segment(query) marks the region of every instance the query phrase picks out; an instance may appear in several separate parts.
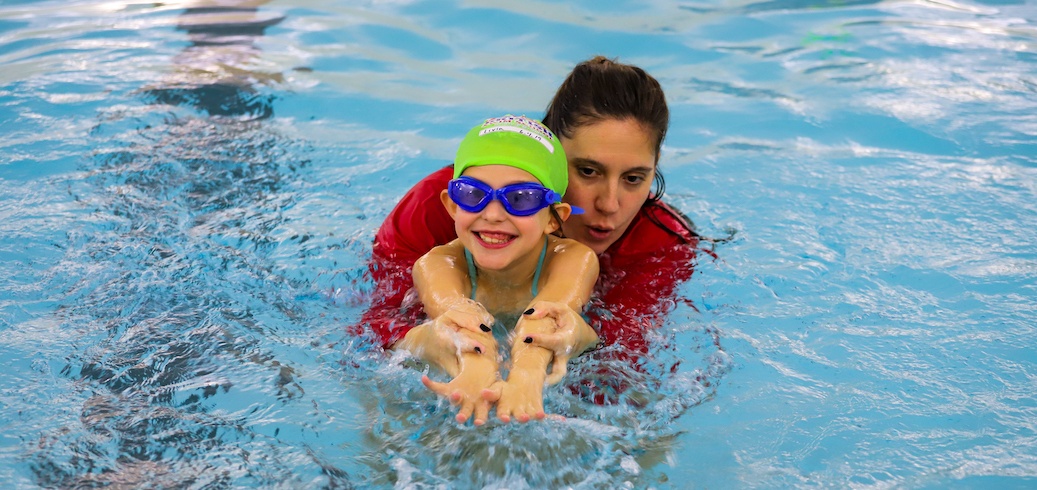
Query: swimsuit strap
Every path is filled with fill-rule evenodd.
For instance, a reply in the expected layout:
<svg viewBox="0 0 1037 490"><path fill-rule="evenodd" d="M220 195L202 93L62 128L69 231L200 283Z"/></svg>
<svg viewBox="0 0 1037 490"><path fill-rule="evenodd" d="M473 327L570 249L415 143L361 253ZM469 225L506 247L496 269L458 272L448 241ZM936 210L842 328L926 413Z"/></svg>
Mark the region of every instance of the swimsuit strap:
<svg viewBox="0 0 1037 490"><path fill-rule="evenodd" d="M469 273L471 288L470 299L474 300L476 296L477 280L477 270L472 255L468 249L464 247L464 253ZM540 276L548 247L548 237L545 236L545 242L538 259L537 267L535 271L531 290L534 298L538 295L538 285Z"/></svg>
<svg viewBox="0 0 1037 490"><path fill-rule="evenodd" d="M471 289L470 295L470 299L474 300L476 296L477 280L477 271L471 254L467 248L464 248L464 254L467 264L470 279Z"/></svg>
<svg viewBox="0 0 1037 490"><path fill-rule="evenodd" d="M549 237L545 236L545 242L539 257L533 280L532 289L532 294L535 299L538 293L538 285L543 263L545 259L546 253L548 246L548 238Z"/></svg>

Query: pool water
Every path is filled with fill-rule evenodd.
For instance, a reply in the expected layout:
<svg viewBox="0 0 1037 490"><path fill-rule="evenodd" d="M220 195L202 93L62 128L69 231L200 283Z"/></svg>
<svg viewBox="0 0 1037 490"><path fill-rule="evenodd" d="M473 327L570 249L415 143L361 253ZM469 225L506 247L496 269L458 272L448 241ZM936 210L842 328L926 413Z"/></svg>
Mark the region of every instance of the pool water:
<svg viewBox="0 0 1037 490"><path fill-rule="evenodd" d="M388 488L1033 488L1037 483L1037 1L942 1L568 2L295 1L229 0L221 2L0 1L0 318L0 481L13 488ZM653 352L618 405L594 406L560 385L545 390L547 410L568 417L523 425L457 426L452 408L420 385L421 366L345 333L372 299L366 263L375 229L410 184L450 161L461 135L477 120L509 112L537 117L571 66L598 53L639 65L661 80L671 105L672 123L661 160L669 201L694 219L717 258L702 254L672 313L653 335ZM582 358L571 365L573 380L609 367L607 361Z"/></svg>

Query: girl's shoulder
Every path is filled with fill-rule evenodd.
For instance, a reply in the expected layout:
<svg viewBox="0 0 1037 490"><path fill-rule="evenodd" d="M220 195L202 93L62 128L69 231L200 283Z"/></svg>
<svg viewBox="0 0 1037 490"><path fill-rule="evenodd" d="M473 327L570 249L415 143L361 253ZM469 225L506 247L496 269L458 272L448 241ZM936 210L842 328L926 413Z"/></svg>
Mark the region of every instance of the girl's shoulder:
<svg viewBox="0 0 1037 490"><path fill-rule="evenodd" d="M551 256L561 258L567 262L585 262L592 261L597 262L597 256L591 248L584 244L573 239L548 235L548 251Z"/></svg>
<svg viewBox="0 0 1037 490"><path fill-rule="evenodd" d="M563 251L574 253L584 253L588 252L593 254L593 250L586 245L573 239L555 236L556 235L548 235L548 245L549 251L553 250L556 254Z"/></svg>
<svg viewBox="0 0 1037 490"><path fill-rule="evenodd" d="M436 260L444 258L453 259L459 258L464 260L464 247L458 239L455 239L445 244L436 246L431 249L418 260L421 261Z"/></svg>

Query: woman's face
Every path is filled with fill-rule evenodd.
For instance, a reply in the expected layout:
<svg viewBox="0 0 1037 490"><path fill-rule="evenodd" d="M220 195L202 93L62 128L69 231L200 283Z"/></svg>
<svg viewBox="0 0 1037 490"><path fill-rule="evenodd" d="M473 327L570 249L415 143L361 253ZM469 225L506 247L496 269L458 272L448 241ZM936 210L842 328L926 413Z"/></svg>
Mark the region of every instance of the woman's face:
<svg viewBox="0 0 1037 490"><path fill-rule="evenodd" d="M571 215L562 227L565 236L581 242L600 254L621 237L649 196L655 171L656 159L655 149L648 131L633 119L607 119L577 128L571 138L560 138L569 163L569 184L563 200L567 203L584 209L584 213Z"/></svg>

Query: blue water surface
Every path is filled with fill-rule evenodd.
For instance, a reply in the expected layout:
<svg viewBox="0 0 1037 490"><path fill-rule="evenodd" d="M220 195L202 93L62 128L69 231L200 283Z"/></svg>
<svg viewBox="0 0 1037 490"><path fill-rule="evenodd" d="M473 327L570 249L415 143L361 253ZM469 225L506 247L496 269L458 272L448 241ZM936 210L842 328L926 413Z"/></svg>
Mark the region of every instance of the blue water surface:
<svg viewBox="0 0 1037 490"><path fill-rule="evenodd" d="M1033 488L1037 475L1037 2L1025 1L917 1L489 2L263 0L160 3L0 1L0 328L0 480L14 488ZM547 410L568 417L529 424L456 425L451 407L420 385L421 365L346 333L373 299L366 264L377 225L412 183L449 162L461 135L478 120L508 112L538 117L571 66L598 53L640 65L662 81L673 113L661 161L669 201L690 216L710 241L672 313L652 334L652 351L619 404L598 407L559 384L545 390ZM584 357L571 364L573 380L607 368L608 361Z"/></svg>

